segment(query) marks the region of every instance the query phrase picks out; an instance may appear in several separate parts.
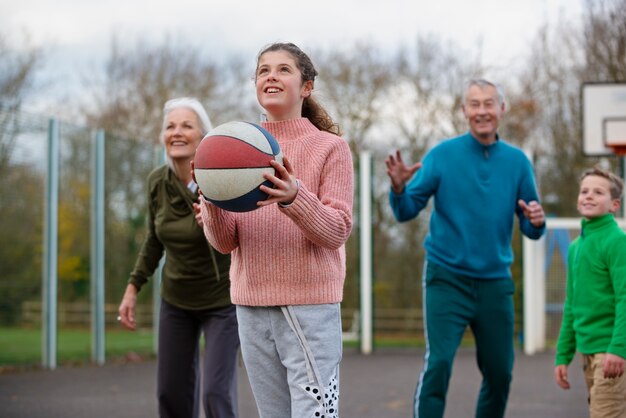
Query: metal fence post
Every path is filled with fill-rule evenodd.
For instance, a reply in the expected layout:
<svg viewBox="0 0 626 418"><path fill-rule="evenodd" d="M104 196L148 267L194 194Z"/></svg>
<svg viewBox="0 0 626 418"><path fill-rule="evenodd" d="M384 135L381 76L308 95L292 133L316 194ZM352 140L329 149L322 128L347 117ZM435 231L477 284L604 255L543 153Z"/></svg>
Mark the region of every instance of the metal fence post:
<svg viewBox="0 0 626 418"><path fill-rule="evenodd" d="M360 317L361 324L360 327L360 348L362 354L370 354L373 349L373 330L372 271L373 267L372 254L372 220L371 211L372 203L371 180L371 167L372 161L370 152L365 151L360 154L359 186L360 207L359 205L360 233Z"/></svg>
<svg viewBox="0 0 626 418"><path fill-rule="evenodd" d="M538 240L534 241L526 237L523 238L523 286L524 290L523 305L523 342L525 354L530 355L535 354L536 352L545 350L546 344L546 321L545 316L546 294L546 277L545 266L546 242L545 235Z"/></svg>
<svg viewBox="0 0 626 418"><path fill-rule="evenodd" d="M55 119L50 119L48 129L47 166L47 173L45 189L44 214L44 237L43 248L44 254L42 276L42 357L42 366L47 369L54 370L57 365L57 294L58 274L57 270L58 262L58 223L59 177L59 122Z"/></svg>
<svg viewBox="0 0 626 418"><path fill-rule="evenodd" d="M152 306L153 340L153 353L158 354L159 324L159 317L161 297L160 288L161 287L162 273L166 255L161 258L158 268L153 275L153 301ZM165 153L162 147L157 147L154 159L155 165L162 165L166 163Z"/></svg>
<svg viewBox="0 0 626 418"><path fill-rule="evenodd" d="M91 179L91 268L90 276L91 280L91 316L92 344L91 357L92 361L100 365L105 364L105 322L104 291L105 253L105 184L104 180L105 174L105 134L104 130L98 130L92 138Z"/></svg>

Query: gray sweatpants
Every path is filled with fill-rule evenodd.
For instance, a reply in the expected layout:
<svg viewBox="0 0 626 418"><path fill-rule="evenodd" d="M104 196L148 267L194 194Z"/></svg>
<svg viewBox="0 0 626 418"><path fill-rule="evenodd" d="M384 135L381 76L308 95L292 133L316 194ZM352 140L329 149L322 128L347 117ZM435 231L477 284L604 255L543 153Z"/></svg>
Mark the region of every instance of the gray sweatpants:
<svg viewBox="0 0 626 418"><path fill-rule="evenodd" d="M261 307L237 306L237 315L242 354L251 386L261 418L303 418L316 417L337 418L339 402L339 365L342 355L342 347L340 305L336 304L302 305L282 307Z"/></svg>

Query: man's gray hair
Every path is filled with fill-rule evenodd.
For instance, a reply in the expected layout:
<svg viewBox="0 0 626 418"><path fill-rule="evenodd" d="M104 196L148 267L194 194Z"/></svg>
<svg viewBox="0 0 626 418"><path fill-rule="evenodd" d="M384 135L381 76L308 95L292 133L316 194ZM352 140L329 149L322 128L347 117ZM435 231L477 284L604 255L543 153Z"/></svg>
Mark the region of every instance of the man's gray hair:
<svg viewBox="0 0 626 418"><path fill-rule="evenodd" d="M476 78L466 81L466 87L463 94L463 101L464 103L467 97L467 93L472 86L477 86L481 88L481 89L488 86L493 87L496 89L498 95L498 99L501 104L505 103L505 98L504 93L502 88L499 84L480 78Z"/></svg>

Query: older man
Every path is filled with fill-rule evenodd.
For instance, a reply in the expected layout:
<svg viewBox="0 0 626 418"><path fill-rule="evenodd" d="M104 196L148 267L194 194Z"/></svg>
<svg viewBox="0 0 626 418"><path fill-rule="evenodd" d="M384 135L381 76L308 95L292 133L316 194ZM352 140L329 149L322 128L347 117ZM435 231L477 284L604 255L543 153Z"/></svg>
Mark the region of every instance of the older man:
<svg viewBox="0 0 626 418"><path fill-rule="evenodd" d="M421 418L443 417L448 386L455 354L467 326L472 330L476 343L478 365L483 377L476 413L477 418L504 417L512 374L514 355L514 314L512 296L515 288L510 271L513 255L511 244L514 216L518 215L521 232L529 238L538 239L545 230L544 212L540 205L531 163L521 150L503 141L497 133L499 122L505 111L504 95L498 85L482 78L468 82L462 108L469 125L469 132L442 142L427 153L422 162L406 166L398 151L386 159L387 171L391 181L390 204L398 221L403 222L416 217L434 195L434 202L429 231L425 241L426 261L423 271L423 305L425 334L427 346L424 364L415 395L414 416Z"/></svg>

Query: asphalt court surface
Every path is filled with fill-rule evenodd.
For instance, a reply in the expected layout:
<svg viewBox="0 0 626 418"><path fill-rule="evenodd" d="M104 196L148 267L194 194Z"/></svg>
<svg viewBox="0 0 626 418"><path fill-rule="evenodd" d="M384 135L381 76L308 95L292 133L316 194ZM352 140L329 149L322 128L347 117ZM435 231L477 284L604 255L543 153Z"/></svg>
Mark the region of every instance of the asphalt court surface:
<svg viewBox="0 0 626 418"><path fill-rule="evenodd" d="M151 418L157 417L155 390L156 362L150 361L109 364L104 366L60 367L53 371L39 370L0 373L0 418L102 418L106 417ZM410 350L378 351L368 356L345 350L341 366L340 417L345 418L411 418L413 397L417 381L423 362L423 350ZM517 351L513 380L506 418L587 418L586 391L579 358L570 365L570 381L573 388L565 392L557 386L553 377L554 353L541 353L529 357ZM475 362L474 349L464 348L457 353L447 401L445 418L473 418L481 378ZM239 410L241 418L258 418L253 398L243 366L239 368Z"/></svg>

